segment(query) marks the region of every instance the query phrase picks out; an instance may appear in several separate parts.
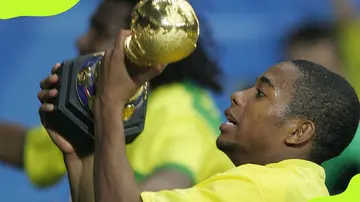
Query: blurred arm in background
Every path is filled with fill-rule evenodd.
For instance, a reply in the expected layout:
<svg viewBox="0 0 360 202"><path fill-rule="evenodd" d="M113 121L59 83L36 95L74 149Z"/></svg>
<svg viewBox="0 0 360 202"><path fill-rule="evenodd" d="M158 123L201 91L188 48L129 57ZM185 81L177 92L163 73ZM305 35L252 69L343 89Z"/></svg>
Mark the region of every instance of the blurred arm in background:
<svg viewBox="0 0 360 202"><path fill-rule="evenodd" d="M25 137L27 130L27 128L18 124L10 123L3 121L4 122L0 122L0 159L3 163L19 168L23 168L23 153L24 147Z"/></svg>
<svg viewBox="0 0 360 202"><path fill-rule="evenodd" d="M39 187L42 187L54 184L60 180L66 174L66 169L62 161L63 161L62 154L49 137L43 127L37 127L29 129L19 124L11 123L5 121L0 123L0 161L15 168L24 169L32 183Z"/></svg>
<svg viewBox="0 0 360 202"><path fill-rule="evenodd" d="M32 183L39 187L43 187L55 184L65 175L66 169L63 163L63 159L62 154L49 137L43 127L38 127L29 129L21 125L7 122L0 122L0 160L4 163L20 169L24 169Z"/></svg>

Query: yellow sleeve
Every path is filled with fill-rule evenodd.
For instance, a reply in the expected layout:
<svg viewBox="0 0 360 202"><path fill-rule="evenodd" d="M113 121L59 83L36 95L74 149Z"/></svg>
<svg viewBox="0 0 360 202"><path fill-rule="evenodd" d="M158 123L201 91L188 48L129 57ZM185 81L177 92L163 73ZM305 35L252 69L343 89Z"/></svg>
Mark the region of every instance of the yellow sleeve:
<svg viewBox="0 0 360 202"><path fill-rule="evenodd" d="M31 129L27 132L25 145L24 152L24 164L25 170L32 183L37 186L41 187L50 186L55 184L66 174L66 169L63 161L63 157L61 152L52 141L48 135L46 130L42 127L36 127L38 128Z"/></svg>
<svg viewBox="0 0 360 202"><path fill-rule="evenodd" d="M360 58L358 55L360 51L360 20L355 20L342 26L339 31L340 42L340 46L343 54L347 79L348 79L355 89L358 95L360 95L360 81L359 77L360 73Z"/></svg>
<svg viewBox="0 0 360 202"><path fill-rule="evenodd" d="M141 195L143 202L235 202L242 201L261 202L263 201L261 188L249 178L243 179L237 179L230 175L223 175L220 177L214 177L198 185L188 189L154 192L143 192Z"/></svg>

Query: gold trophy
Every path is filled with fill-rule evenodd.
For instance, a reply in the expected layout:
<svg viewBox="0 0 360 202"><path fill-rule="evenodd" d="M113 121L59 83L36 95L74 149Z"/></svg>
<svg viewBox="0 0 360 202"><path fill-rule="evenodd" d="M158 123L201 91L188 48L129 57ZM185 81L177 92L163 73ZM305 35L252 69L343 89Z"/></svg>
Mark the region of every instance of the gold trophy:
<svg viewBox="0 0 360 202"><path fill-rule="evenodd" d="M147 0L138 2L132 12L131 19L131 35L125 41L125 54L132 62L140 66L148 66L156 64L166 64L176 62L183 59L191 54L195 50L197 41L199 36L199 23L196 15L190 4L184 0Z"/></svg>
<svg viewBox="0 0 360 202"><path fill-rule="evenodd" d="M167 64L179 61L190 55L195 50L197 41L199 36L199 23L196 15L191 5L185 0L141 0L134 8L131 15L131 35L124 40L124 52L129 61L138 66L149 66L157 64ZM94 123L92 117L92 99L96 94L96 69L101 67L101 63L105 52L101 52L69 60L64 62L58 72L61 81L58 85L59 95L55 101L55 110L49 115L50 125L72 143L80 156L85 156L93 153L94 143ZM123 113L126 143L130 143L143 131L146 112L147 97L149 89L148 83L145 83L129 101L126 105Z"/></svg>

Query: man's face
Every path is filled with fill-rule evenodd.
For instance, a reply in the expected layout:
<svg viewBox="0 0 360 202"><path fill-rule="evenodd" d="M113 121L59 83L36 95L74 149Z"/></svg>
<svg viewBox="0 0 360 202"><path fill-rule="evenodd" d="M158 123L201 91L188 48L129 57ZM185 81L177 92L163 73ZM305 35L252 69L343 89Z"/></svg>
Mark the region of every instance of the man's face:
<svg viewBox="0 0 360 202"><path fill-rule="evenodd" d="M287 138L291 137L298 125L294 125L289 122L284 125L284 114L293 91L293 84L301 74L291 63L285 62L272 67L258 78L255 86L247 90L239 92L235 92L231 97L232 105L225 112L228 121L220 126L221 134L216 142L219 149L226 153L229 157L237 166L245 163L266 164L274 160L274 156L281 158L282 153L286 147Z"/></svg>
<svg viewBox="0 0 360 202"><path fill-rule="evenodd" d="M105 50L111 47L113 44L117 35L120 30L128 27L127 22L127 18L131 12L131 8L128 4L124 3L120 3L108 2L105 1L99 6L93 15L90 21L90 27L87 33L79 37L76 44L80 55L88 54Z"/></svg>

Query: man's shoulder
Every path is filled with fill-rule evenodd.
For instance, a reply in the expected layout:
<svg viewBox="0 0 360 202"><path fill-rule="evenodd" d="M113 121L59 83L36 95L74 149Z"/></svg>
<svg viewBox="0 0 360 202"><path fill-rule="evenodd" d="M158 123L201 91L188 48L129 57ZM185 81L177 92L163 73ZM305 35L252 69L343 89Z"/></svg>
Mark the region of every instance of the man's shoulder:
<svg viewBox="0 0 360 202"><path fill-rule="evenodd" d="M248 164L236 167L225 172L213 176L190 189L174 191L165 191L158 193L145 193L142 195L144 202L157 201L184 201L184 199L191 201L238 201L238 200L255 202L260 201L297 202L307 201L313 198L321 196L327 196L328 193L324 184L323 180L318 174L321 167L317 166L310 162L304 162L303 161L287 161L264 166L252 164ZM313 173L315 177L310 177L312 174L305 175L306 172Z"/></svg>
<svg viewBox="0 0 360 202"><path fill-rule="evenodd" d="M291 159L269 164L262 166L248 165L248 168L244 168L244 170L252 170L252 172L257 172L262 171L258 176L262 181L266 182L266 179L274 180L278 181L280 186L281 185L287 186L288 183L295 183L299 185L303 183L307 184L307 183L311 182L312 183L316 182L318 185L323 186L325 182L325 172L323 168L319 165L310 161L298 159ZM282 184L279 182L283 182L285 184Z"/></svg>
<svg viewBox="0 0 360 202"><path fill-rule="evenodd" d="M321 167L314 164L313 163L300 160L289 160L287 161L281 162L264 166L252 164L247 164L233 168L224 173L218 174L198 185L198 187L214 189L220 185L224 187L232 187L233 192L245 191L258 194L265 201L306 201L315 197L329 195L324 182L324 174Z"/></svg>

